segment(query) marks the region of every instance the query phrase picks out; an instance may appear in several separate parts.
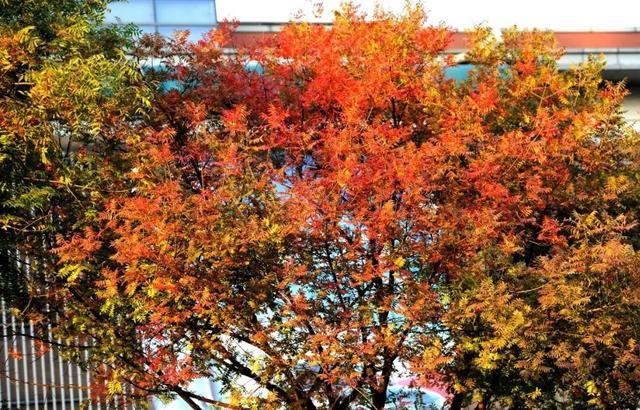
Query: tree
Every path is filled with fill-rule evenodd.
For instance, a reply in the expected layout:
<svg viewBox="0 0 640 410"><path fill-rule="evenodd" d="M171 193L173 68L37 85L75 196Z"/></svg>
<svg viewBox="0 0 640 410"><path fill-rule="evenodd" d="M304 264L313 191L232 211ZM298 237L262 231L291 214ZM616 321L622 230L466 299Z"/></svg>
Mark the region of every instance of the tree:
<svg viewBox="0 0 640 410"><path fill-rule="evenodd" d="M40 327L40 336L48 338L46 324L58 325L58 318L68 319L64 295L58 292L70 278L58 275L57 258L51 252L56 246L56 235L75 229L77 221L90 221L101 208L103 198L124 185L120 184L122 171L129 168L121 162L123 146L134 130L129 124L142 117L145 102L149 96L141 81L142 77L136 64L125 57L124 49L133 45L132 36L137 30L133 27L105 27L102 22L106 1L63 0L55 1L33 0L17 1L1 0L0 8L0 296L18 312L23 312ZM72 344L74 337L61 332L62 339ZM78 352L70 348L64 352L73 355Z"/></svg>
<svg viewBox="0 0 640 410"><path fill-rule="evenodd" d="M444 27L425 27L422 9L413 7L400 17L378 10L370 21L348 4L337 15L331 27L296 22L256 49L224 57L227 26L190 45L183 32L170 41L147 37L134 53L163 55L165 69L151 71L148 77L158 85L149 119L139 124L138 138L126 140L127 192L112 192L101 204L103 210L60 237L60 274L66 278L67 309L74 317L59 328L70 335L83 334L97 345L91 364L110 394L122 393L122 386L133 386L137 395L178 395L196 409L198 399L221 407L297 408L384 408L391 377L404 371L417 375L415 384L441 384L451 392L449 408L635 407L640 399L637 341L638 326L637 217L638 136L620 120L623 86L601 82L602 62L595 59L562 73L557 65L561 52L548 32L507 30L499 42L483 27L469 34L471 73L462 83L447 78L447 68L455 63L443 54L451 33ZM197 376L218 379L228 388L230 400L225 404L203 398L185 388ZM258 62L264 73L246 70L248 60Z"/></svg>
<svg viewBox="0 0 640 410"><path fill-rule="evenodd" d="M453 229L467 243L477 234L483 235L462 263L452 264L459 272L446 287L447 308L443 318L448 331L427 350L441 354L426 369L439 369L455 392L452 406L475 403L480 407L601 407L634 408L638 401L637 352L635 345L638 330L633 319L637 314L637 192L638 136L620 118L623 84L603 83L600 77L603 62L594 60L563 73L558 71L556 62L561 53L549 34L506 31L501 44L482 31L471 38L473 47L468 57L478 68L469 81L463 107L453 106L453 114L481 135L471 139L471 151L458 166L459 182L447 183L450 192L460 187L462 195L452 203L454 210L467 209L487 216ZM453 257L461 255L455 247Z"/></svg>

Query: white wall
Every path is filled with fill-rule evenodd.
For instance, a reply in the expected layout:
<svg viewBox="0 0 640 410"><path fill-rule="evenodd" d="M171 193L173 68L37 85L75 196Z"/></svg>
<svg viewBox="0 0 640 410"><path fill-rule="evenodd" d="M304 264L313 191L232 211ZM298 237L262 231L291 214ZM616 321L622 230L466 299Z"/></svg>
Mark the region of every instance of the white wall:
<svg viewBox="0 0 640 410"><path fill-rule="evenodd" d="M625 117L634 127L636 129L640 132L640 87L633 87L629 89L631 93L625 98L624 103L625 113Z"/></svg>

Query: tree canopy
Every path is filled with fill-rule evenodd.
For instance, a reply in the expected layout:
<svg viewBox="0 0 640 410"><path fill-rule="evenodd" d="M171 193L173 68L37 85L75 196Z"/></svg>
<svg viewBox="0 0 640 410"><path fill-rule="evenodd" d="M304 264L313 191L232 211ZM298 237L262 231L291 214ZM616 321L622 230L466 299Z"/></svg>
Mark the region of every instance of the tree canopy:
<svg viewBox="0 0 640 410"><path fill-rule="evenodd" d="M55 333L64 340L81 340L92 350L86 367L94 373L94 395L179 396L197 410L199 400L223 408L384 409L393 377L411 376L415 386L438 386L448 392L448 408L636 408L640 400L638 206L639 136L620 117L624 86L602 81L603 61L595 58L563 72L557 64L562 52L550 32L505 30L499 40L485 27L468 32L470 73L465 81L450 80L446 71L457 62L445 52L452 33L446 27L426 25L423 9L415 7L398 16L380 10L368 18L351 5L343 6L330 27L296 21L252 49L223 52L233 26L223 25L192 44L182 32L170 39L147 35L134 45L122 30L98 25L102 3L62 2L38 30L11 11L2 16L2 100L0 122L3 176L4 254L42 261L29 270L46 281L47 298L56 302ZM227 401L209 400L187 389L188 383L203 376L225 385ZM36 303L30 317L45 323L54 319ZM131 60L152 61L163 61L140 74ZM68 138L68 149L60 148L59 138ZM80 361L70 344L67 355Z"/></svg>

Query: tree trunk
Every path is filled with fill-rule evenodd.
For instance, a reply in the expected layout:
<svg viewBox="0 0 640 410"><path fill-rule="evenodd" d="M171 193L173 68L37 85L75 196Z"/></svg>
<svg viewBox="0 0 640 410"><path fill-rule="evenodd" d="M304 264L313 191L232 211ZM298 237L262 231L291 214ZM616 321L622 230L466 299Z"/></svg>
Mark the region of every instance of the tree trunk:
<svg viewBox="0 0 640 410"><path fill-rule="evenodd" d="M372 403L375 409L378 410L383 410L385 406L387 397L386 390L386 389L383 390L374 392L372 396Z"/></svg>
<svg viewBox="0 0 640 410"><path fill-rule="evenodd" d="M451 403L449 407L449 410L461 410L463 405L464 397L464 395L460 393L455 393L451 401Z"/></svg>

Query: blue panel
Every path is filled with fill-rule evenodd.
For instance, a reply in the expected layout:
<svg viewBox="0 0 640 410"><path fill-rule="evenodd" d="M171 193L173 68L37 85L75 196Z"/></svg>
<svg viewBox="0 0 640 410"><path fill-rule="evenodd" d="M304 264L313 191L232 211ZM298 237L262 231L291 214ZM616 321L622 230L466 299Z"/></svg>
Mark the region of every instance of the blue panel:
<svg viewBox="0 0 640 410"><path fill-rule="evenodd" d="M150 24L154 24L154 13L153 0L130 0L114 2L108 5L110 11L106 16L106 23L116 23L118 17L123 23Z"/></svg>
<svg viewBox="0 0 640 410"><path fill-rule="evenodd" d="M156 10L158 23L163 24L216 24L215 4L213 0L156 0Z"/></svg>
<svg viewBox="0 0 640 410"><path fill-rule="evenodd" d="M464 63L458 65L446 67L444 69L445 78L460 82L468 79L471 72L475 66L472 64ZM502 64L498 66L499 73L501 78L510 78L510 71L508 65Z"/></svg>
<svg viewBox="0 0 640 410"><path fill-rule="evenodd" d="M213 26L208 27L206 26L158 26L158 32L165 36L171 36L177 30L189 30L190 32L189 40L193 42L200 40L205 33L211 30Z"/></svg>
<svg viewBox="0 0 640 410"><path fill-rule="evenodd" d="M244 69L248 72L255 73L260 75L264 75L265 71L262 65L258 62L254 60L249 60L251 61L246 62L244 66Z"/></svg>
<svg viewBox="0 0 640 410"><path fill-rule="evenodd" d="M444 70L446 78L455 80L456 81L462 81L467 79L469 75L469 72L473 69L473 65L469 64L459 64L459 65L447 67Z"/></svg>
<svg viewBox="0 0 640 410"><path fill-rule="evenodd" d="M156 32L156 30L155 25L147 25L141 24L143 25L138 25L138 28L141 30L142 34L152 34Z"/></svg>

